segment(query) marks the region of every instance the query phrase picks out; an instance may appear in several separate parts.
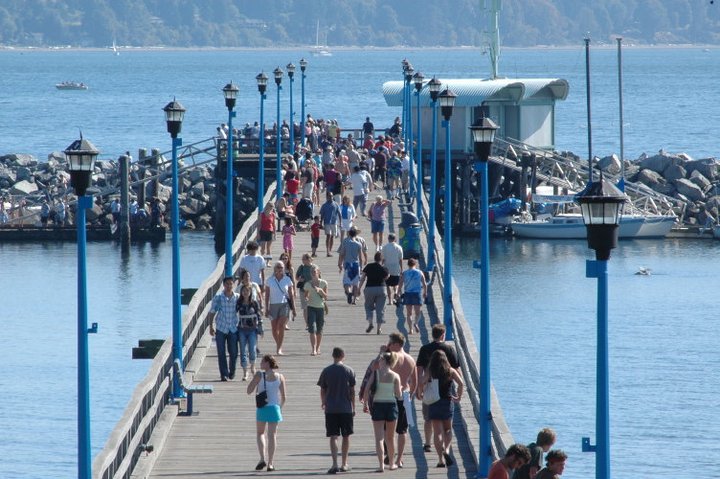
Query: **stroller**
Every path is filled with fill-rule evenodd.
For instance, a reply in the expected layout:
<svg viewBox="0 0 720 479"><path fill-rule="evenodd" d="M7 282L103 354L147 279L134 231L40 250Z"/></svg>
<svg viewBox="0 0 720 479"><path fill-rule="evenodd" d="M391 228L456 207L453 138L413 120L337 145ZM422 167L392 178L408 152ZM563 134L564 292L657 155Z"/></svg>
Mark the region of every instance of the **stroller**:
<svg viewBox="0 0 720 479"><path fill-rule="evenodd" d="M298 222L305 223L311 220L313 216L314 206L311 200L307 198L302 198L297 204L295 210L295 215L298 221Z"/></svg>

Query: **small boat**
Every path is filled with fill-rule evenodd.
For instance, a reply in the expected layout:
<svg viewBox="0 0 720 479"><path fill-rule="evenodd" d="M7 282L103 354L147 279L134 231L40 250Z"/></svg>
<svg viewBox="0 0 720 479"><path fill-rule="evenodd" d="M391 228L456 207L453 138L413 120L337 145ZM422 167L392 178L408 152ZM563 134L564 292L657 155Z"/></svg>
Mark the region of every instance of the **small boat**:
<svg viewBox="0 0 720 479"><path fill-rule="evenodd" d="M319 19L316 24L316 44L311 49L311 54L314 56L323 56L327 57L332 56L332 54L327 45L320 45L319 38L320 38L319 25ZM327 33L325 39L327 44Z"/></svg>
<svg viewBox="0 0 720 479"><path fill-rule="evenodd" d="M55 85L58 90L87 90L88 86L82 82L68 81L64 81Z"/></svg>
<svg viewBox="0 0 720 479"><path fill-rule="evenodd" d="M511 227L515 236L526 238L545 239L587 239L587 232L581 214L566 213L552 216L542 221L521 221L512 223ZM669 233L676 221L676 217L660 215L621 215L619 227L619 238L624 239L655 238L664 238Z"/></svg>

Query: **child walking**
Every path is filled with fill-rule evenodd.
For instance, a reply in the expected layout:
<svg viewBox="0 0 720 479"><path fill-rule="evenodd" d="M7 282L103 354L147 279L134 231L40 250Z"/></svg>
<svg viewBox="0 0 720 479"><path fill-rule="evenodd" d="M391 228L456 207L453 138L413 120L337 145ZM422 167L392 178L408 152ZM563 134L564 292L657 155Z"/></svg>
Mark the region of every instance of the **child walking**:
<svg viewBox="0 0 720 479"><path fill-rule="evenodd" d="M319 215L315 215L313 219L314 221L310 228L311 232L311 243L312 257L316 257L316 251L319 245L320 233L322 228Z"/></svg>
<svg viewBox="0 0 720 479"><path fill-rule="evenodd" d="M289 259L291 259L294 242L293 236L297 235L296 234L296 230L292 222L292 218L286 217L285 220L285 224L282 229L283 241L283 248Z"/></svg>

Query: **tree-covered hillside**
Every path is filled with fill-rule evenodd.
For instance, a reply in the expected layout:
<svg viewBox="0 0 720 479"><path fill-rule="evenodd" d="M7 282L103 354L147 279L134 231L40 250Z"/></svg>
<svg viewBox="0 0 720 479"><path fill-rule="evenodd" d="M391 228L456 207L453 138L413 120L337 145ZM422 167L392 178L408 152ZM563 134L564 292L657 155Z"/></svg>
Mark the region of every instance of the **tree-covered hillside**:
<svg viewBox="0 0 720 479"><path fill-rule="evenodd" d="M487 24L486 0L128 0L0 0L0 46L58 46L105 47L115 41L120 45L138 46L209 47L259 47L312 45L316 40L316 24L320 26L320 42L333 46L437 46L482 45ZM504 0L500 20L502 44L510 46L561 45L577 44L588 33L597 42L609 41L619 34L632 43L649 44L720 43L720 4L702 0Z"/></svg>

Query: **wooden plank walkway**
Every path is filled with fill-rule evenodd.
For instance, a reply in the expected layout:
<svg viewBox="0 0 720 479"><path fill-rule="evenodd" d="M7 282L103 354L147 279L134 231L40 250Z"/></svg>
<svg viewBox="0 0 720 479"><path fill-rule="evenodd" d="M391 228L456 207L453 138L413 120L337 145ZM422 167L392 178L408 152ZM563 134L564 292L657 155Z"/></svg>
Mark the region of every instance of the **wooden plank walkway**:
<svg viewBox="0 0 720 479"><path fill-rule="evenodd" d="M290 324L291 330L287 332L283 349L287 356L279 357L280 371L286 377L288 392L287 402L283 411L284 420L279 426L274 472L254 472L258 457L256 445L254 396L246 394L247 383L240 380L242 374L238 360L239 375L234 381L220 382L214 342L209 342L206 356L194 376L194 383L214 385L215 393L208 395L195 395L194 409L199 413L192 417L176 416L161 449L149 474L135 477L164 478L228 478L265 475L284 477L325 475L331 464L328 440L325 436L323 411L320 406L319 389L316 383L322 369L332 363L331 353L333 346L341 346L346 352L346 364L355 370L358 382L357 391L367 365L376 355L380 345L387 343L387 334L396 330L406 334L403 310L394 306L386 307L386 322L382 335L365 333L366 324L362 296L356 305L347 304L337 266L337 253L329 258L325 255L323 234L316 261L329 285L330 301L320 356L311 357L309 341L301 316ZM474 422L471 404L464 398L455 416L453 455L457 465L446 469L436 468L436 453L423 453L422 415L419 402L415 402L419 425L410 429L404 459L405 468L383 473L398 478L421 478L430 477L475 478L476 464L462 424L461 415L468 410L466 421ZM349 465L353 470L341 474L362 477L372 475L377 467L371 420L358 403L354 434L351 438ZM432 319L424 306L420 334L410 335L405 347L414 358L423 343L428 341ZM295 237L294 265L299 265L302 253L310 251L310 233L304 230ZM361 216L355 223L368 244L370 261L374 250L369 221ZM268 325L259 346L263 352L274 353L275 347ZM389 231L395 231L401 213L394 203L389 215ZM281 249L281 241L274 241L272 257L277 258ZM164 442L152 436L156 446ZM442 306L438 300L438 314L442 315ZM191 364L186 375L192 376Z"/></svg>

